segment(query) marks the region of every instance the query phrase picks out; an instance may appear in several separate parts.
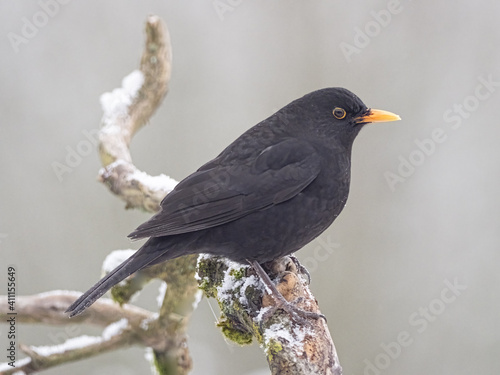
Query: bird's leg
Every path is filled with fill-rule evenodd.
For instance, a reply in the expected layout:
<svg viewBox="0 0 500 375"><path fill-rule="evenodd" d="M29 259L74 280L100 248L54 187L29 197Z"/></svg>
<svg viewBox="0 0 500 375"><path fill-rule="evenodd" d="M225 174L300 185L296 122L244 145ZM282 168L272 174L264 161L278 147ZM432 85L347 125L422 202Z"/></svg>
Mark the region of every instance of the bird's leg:
<svg viewBox="0 0 500 375"><path fill-rule="evenodd" d="M247 261L252 267L263 282L266 288L268 293L275 302L275 308L268 311L272 314L278 308L283 310L290 314L293 319L300 321L298 322L304 323L306 318L318 319L321 318L326 319L324 315L304 310L287 301L279 291L276 287L272 281L269 276L262 267L257 261L247 259ZM266 317L267 313L263 316Z"/></svg>

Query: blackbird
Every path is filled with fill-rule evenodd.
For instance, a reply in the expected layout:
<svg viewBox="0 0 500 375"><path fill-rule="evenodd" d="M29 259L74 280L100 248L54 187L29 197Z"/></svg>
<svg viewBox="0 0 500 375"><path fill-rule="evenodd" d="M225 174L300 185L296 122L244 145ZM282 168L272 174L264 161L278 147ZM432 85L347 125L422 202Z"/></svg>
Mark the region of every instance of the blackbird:
<svg viewBox="0 0 500 375"><path fill-rule="evenodd" d="M113 286L138 270L187 254L206 253L226 257L237 262L250 264L268 287L278 306L292 313L296 310L283 298L260 265L299 250L329 227L345 206L349 190L352 146L355 138L366 123L401 120L399 116L386 111L370 109L354 94L343 88L325 88L308 94L292 102L245 132L215 158L184 179L162 200L160 211L130 234L131 239L149 238L139 250L103 278L73 303L66 312L73 316L80 314ZM317 314L304 312L305 316L317 318Z"/></svg>

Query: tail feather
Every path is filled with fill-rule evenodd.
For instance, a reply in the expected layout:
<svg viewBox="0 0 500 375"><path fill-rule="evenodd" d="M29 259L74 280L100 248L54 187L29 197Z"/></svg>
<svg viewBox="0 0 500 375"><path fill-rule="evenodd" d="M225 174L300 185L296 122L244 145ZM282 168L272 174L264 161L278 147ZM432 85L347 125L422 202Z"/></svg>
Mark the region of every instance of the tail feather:
<svg viewBox="0 0 500 375"><path fill-rule="evenodd" d="M81 314L86 309L90 306L107 291L116 284L123 280L135 272L147 266L155 260L163 255L161 252L146 253L141 249L118 266L99 281L67 308L66 312L71 317Z"/></svg>

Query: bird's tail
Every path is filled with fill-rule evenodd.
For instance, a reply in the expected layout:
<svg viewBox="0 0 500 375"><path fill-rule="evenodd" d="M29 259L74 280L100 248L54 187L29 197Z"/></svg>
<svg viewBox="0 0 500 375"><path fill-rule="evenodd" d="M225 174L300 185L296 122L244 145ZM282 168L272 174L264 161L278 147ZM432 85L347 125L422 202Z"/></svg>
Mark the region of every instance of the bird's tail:
<svg viewBox="0 0 500 375"><path fill-rule="evenodd" d="M107 291L116 284L123 280L135 272L150 265L161 256L165 257L165 253L158 251L150 252L144 250L149 249L146 244L133 255L122 263L99 281L67 308L66 312L71 317L81 314L86 309L90 306Z"/></svg>

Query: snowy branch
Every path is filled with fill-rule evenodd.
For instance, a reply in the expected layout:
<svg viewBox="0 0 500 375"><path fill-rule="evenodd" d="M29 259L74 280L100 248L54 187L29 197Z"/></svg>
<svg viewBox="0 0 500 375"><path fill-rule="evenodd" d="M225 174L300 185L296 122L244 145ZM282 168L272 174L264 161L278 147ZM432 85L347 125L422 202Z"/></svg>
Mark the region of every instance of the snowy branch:
<svg viewBox="0 0 500 375"><path fill-rule="evenodd" d="M34 346L29 346L21 344L20 348L28 357L20 361L16 361L16 368L6 368L0 367L1 373L6 375L11 374L27 374L36 373L43 370L66 363L92 357L97 354L101 354L133 344L137 340L132 331L125 330L115 335L106 335L105 331L102 337L81 336L74 339L69 339L63 344L55 346L44 346L40 347Z"/></svg>
<svg viewBox="0 0 500 375"><path fill-rule="evenodd" d="M149 212L156 212L159 208L159 202L177 185L176 181L164 175L151 176L139 170L133 165L129 147L132 137L141 127L145 125L156 110L167 92L171 73L171 49L169 33L160 18L156 16L150 16L147 21L145 47L141 61L140 69L134 71L122 80L122 87L102 95L100 99L103 110L102 126L99 136L99 153L103 167L99 173L99 180L108 186L111 191L125 201L127 208L140 208Z"/></svg>
<svg viewBox="0 0 500 375"><path fill-rule="evenodd" d="M104 114L99 138L100 142L99 152L103 168L99 173L99 179L108 186L113 193L125 201L127 208L139 208L151 212L156 212L163 197L175 187L176 181L164 175L151 176L137 169L132 162L129 146L133 135L148 122L167 92L171 73L171 49L169 33L158 16L150 16L147 22L145 47L141 61L140 70L133 72L123 79L122 87L101 96L101 102ZM190 316L195 306L197 288L194 276L196 261L195 256L186 256L138 272L127 280L124 287L119 285L113 288L111 292L114 298L121 304L127 302L136 291L152 278L158 278L169 284L164 294L159 316L151 323L160 334L160 343L152 346L155 366L160 373L173 371L178 374L186 374L193 367L187 344L186 331Z"/></svg>
<svg viewBox="0 0 500 375"><path fill-rule="evenodd" d="M82 294L80 292L60 291L53 291L30 296L16 296L16 318L19 323L40 323L54 325L68 325L68 317L64 312L71 303ZM97 301L88 309L88 313L72 318L71 323L86 323L104 327L116 321L118 316L126 319L133 325L138 325L142 321L154 318L154 314L137 306L127 305L120 306L111 300L106 298L102 298ZM8 301L6 296L0 296L0 320L4 322L7 318L8 308Z"/></svg>
<svg viewBox="0 0 500 375"><path fill-rule="evenodd" d="M27 374L36 372L65 363L91 357L134 344L149 347L161 353L169 348L164 339L170 332L159 323L159 315L137 307L129 305L120 306L109 299L100 299L84 314L74 319L71 323L87 323L105 327L101 336L81 336L69 338L63 343L49 346L32 346L20 344L20 349L29 357L16 362L16 367L12 367L5 364L0 365L0 373L5 374L13 374L21 371ZM16 318L19 323L42 323L56 325L68 325L68 318L64 312L67 306L80 294L76 292L60 291L56 291L30 296L19 296L16 300ZM3 296L0 299L0 317L3 321L8 318L9 307L7 297ZM71 329L65 336L69 337L76 329ZM55 334L51 340L55 341Z"/></svg>
<svg viewBox="0 0 500 375"><path fill-rule="evenodd" d="M326 323L323 319L298 322L293 320L289 314L279 310L273 311L274 301L267 293L262 283L250 267L229 261L227 259L205 255L200 255L198 262L197 278L201 289L209 296L217 299L222 310L222 316L218 324L227 338L241 345L250 344L255 337L266 355L272 374L288 374L292 375L311 374L341 375L342 371L335 348ZM306 280L301 273L300 266L297 260L290 257L284 257L267 264L268 272L278 282L277 288L288 301L297 301L297 305L302 309L316 313L320 313L317 302L308 287Z"/></svg>

